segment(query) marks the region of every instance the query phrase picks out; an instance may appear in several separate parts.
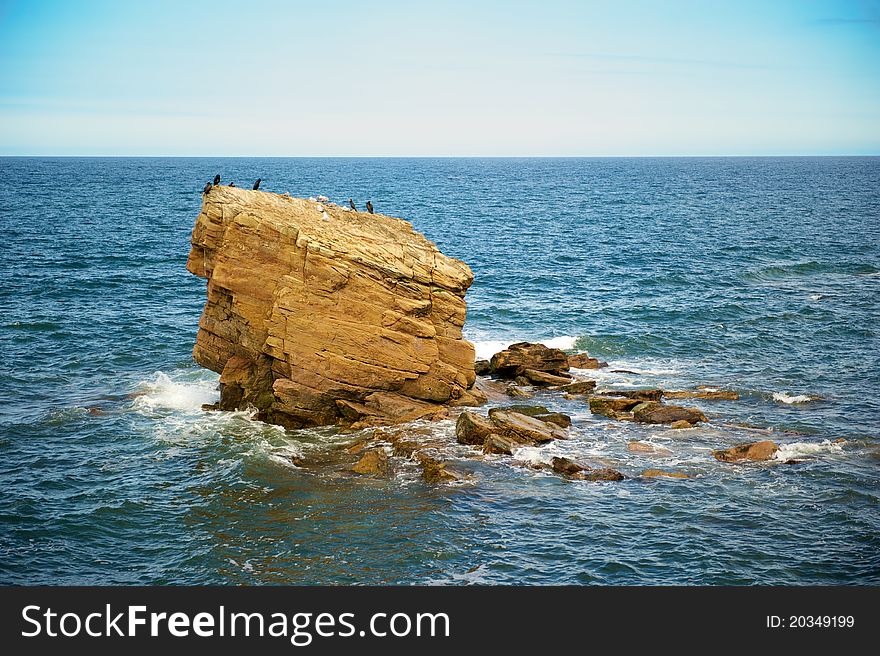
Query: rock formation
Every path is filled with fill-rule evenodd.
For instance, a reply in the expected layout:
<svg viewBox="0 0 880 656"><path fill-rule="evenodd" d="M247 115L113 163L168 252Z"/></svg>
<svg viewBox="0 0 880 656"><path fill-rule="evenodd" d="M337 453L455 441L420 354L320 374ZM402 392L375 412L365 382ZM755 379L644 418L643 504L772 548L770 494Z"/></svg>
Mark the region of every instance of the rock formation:
<svg viewBox="0 0 880 656"><path fill-rule="evenodd" d="M358 427L446 416L446 405L479 405L484 399L474 385L474 346L461 337L466 311L464 296L474 277L465 263L446 256L404 220L377 214L362 213L325 203L269 193L219 186L205 194L202 209L195 223L187 269L208 281L207 297L193 354L198 363L221 374L221 409L257 407L259 419L291 428L346 423Z"/></svg>

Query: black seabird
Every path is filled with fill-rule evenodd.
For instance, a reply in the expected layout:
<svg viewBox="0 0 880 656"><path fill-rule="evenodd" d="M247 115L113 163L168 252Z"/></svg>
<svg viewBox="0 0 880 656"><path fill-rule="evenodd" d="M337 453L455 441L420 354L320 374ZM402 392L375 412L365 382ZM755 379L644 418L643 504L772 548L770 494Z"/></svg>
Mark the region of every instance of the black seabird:
<svg viewBox="0 0 880 656"><path fill-rule="evenodd" d="M366 207L368 212L372 214L374 213L373 206L370 200L369 199L366 203Z"/></svg>
<svg viewBox="0 0 880 656"><path fill-rule="evenodd" d="M211 181L207 182L203 190L202 194L204 195L208 193L212 188L213 186L211 182L209 182Z"/></svg>
<svg viewBox="0 0 880 656"><path fill-rule="evenodd" d="M230 182L228 186L231 187L235 187L235 186L234 182Z"/></svg>
<svg viewBox="0 0 880 656"><path fill-rule="evenodd" d="M355 211L357 211L357 209L351 198L349 198L348 202L351 209Z"/></svg>
<svg viewBox="0 0 880 656"><path fill-rule="evenodd" d="M215 186L220 184L221 178L221 177L218 173L214 178L213 183Z"/></svg>
<svg viewBox="0 0 880 656"><path fill-rule="evenodd" d="M253 190L259 190L260 184L262 179L260 178L258 178L255 182L253 186Z"/></svg>

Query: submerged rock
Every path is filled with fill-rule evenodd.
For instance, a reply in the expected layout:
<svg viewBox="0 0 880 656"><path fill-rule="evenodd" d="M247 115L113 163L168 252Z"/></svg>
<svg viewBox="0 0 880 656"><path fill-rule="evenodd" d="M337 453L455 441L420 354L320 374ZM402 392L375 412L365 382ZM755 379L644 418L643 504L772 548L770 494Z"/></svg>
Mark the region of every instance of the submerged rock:
<svg viewBox="0 0 880 656"><path fill-rule="evenodd" d="M551 461L551 467L554 472L561 474L576 480L597 481L619 481L627 478L620 472L611 468L595 468L578 463L568 458L562 457L554 457Z"/></svg>
<svg viewBox="0 0 880 656"><path fill-rule="evenodd" d="M657 469L645 469L640 475L641 477L648 478L666 477L668 478L687 479L691 477L681 472L670 472Z"/></svg>
<svg viewBox="0 0 880 656"><path fill-rule="evenodd" d="M422 475L426 483L432 484L436 484L461 480L463 476L457 472L448 468L446 462L426 455L419 456L419 461L422 467Z"/></svg>
<svg viewBox="0 0 880 656"><path fill-rule="evenodd" d="M207 297L193 354L197 363L221 374L221 410L256 406L259 419L291 428L341 423L360 425L383 424L442 417L447 404L480 402L470 391L475 379L473 345L461 337L466 310L464 296L474 277L465 263L446 256L406 221L386 216L349 211L327 204L322 215L313 201L218 185L206 193L192 235L192 247L187 265L189 271L208 280Z"/></svg>
<svg viewBox="0 0 880 656"><path fill-rule="evenodd" d="M374 448L365 452L356 464L352 466L351 471L358 474L376 476L383 476L387 474L389 469L388 457L383 448Z"/></svg>
<svg viewBox="0 0 880 656"><path fill-rule="evenodd" d="M628 450L633 453L641 453L662 456L668 456L673 455L671 451L662 447L659 447L650 443L638 441L630 441L627 446Z"/></svg>
<svg viewBox="0 0 880 656"><path fill-rule="evenodd" d="M590 357L587 353L578 353L580 354L568 355L567 360L569 367L583 369L596 369L609 366L607 362L603 362L595 358Z"/></svg>
<svg viewBox="0 0 880 656"><path fill-rule="evenodd" d="M695 426L687 420L681 419L682 420L673 421L670 425L670 429L689 429Z"/></svg>
<svg viewBox="0 0 880 656"><path fill-rule="evenodd" d="M548 414L550 411L545 406L537 405L514 404L506 406L503 409L524 414L529 416L544 415Z"/></svg>
<svg viewBox="0 0 880 656"><path fill-rule="evenodd" d="M740 398L738 392L727 390L701 390L680 391L668 391L664 392L664 397L670 399L674 399L695 398L711 400L737 400Z"/></svg>
<svg viewBox="0 0 880 656"><path fill-rule="evenodd" d="M769 440L762 441L737 445L729 449L717 450L712 453L718 461L729 462L754 461L765 461L773 458L780 447L774 442Z"/></svg>
<svg viewBox="0 0 880 656"><path fill-rule="evenodd" d="M645 401L659 401L664 394L663 389L650 388L652 389L614 390L603 392L596 394L599 396L622 397L630 399Z"/></svg>

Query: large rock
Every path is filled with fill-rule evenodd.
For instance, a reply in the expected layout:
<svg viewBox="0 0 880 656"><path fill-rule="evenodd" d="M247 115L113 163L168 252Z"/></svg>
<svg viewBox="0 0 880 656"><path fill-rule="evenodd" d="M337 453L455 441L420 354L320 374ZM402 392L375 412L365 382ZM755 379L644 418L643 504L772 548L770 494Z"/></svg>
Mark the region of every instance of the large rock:
<svg viewBox="0 0 880 656"><path fill-rule="evenodd" d="M640 404L632 409L634 419L639 422L653 424L670 424L681 421L687 421L691 425L708 420L700 410L672 405L665 405L657 402L649 401Z"/></svg>
<svg viewBox="0 0 880 656"><path fill-rule="evenodd" d="M468 411L463 411L459 416L456 425L456 437L458 442L462 444L475 445L483 445L487 437L497 432L495 425L492 421L485 417Z"/></svg>
<svg viewBox="0 0 880 656"><path fill-rule="evenodd" d="M728 449L717 450L712 453L718 461L729 462L754 461L765 461L773 458L779 448L775 442L767 440L757 442L741 444Z"/></svg>
<svg viewBox="0 0 880 656"><path fill-rule="evenodd" d="M514 378L527 370L556 373L567 371L569 366L566 354L560 349L550 348L544 345L525 342L512 344L506 349L493 355L490 362L493 373L503 378Z"/></svg>
<svg viewBox="0 0 880 656"><path fill-rule="evenodd" d="M466 264L442 254L435 245L401 219L346 210L336 205L218 185L206 194L194 228L187 269L208 281L206 301L193 353L196 362L221 374L221 408L257 407L261 419L293 428L347 422L364 425L440 417L445 404L479 403L482 396L469 393L475 379L473 345L460 336L466 313L464 296L474 277Z"/></svg>
<svg viewBox="0 0 880 656"><path fill-rule="evenodd" d="M489 411L489 416L499 434L524 443L541 443L550 441L554 439L564 439L568 436L559 426L524 414L503 409L494 408Z"/></svg>

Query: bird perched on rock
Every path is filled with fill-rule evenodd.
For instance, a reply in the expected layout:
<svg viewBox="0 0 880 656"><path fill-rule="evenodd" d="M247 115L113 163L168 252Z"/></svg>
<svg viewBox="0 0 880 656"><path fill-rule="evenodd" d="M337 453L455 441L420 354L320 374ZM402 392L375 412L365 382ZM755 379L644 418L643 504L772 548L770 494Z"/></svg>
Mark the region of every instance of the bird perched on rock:
<svg viewBox="0 0 880 656"><path fill-rule="evenodd" d="M372 214L374 213L373 206L370 200L369 199L366 203L366 207L368 212Z"/></svg>
<svg viewBox="0 0 880 656"><path fill-rule="evenodd" d="M218 174L214 177L213 184L215 186L220 184L221 178L220 174Z"/></svg>
<svg viewBox="0 0 880 656"><path fill-rule="evenodd" d="M262 179L260 178L258 178L255 182L253 186L253 190L259 190L260 184Z"/></svg>
<svg viewBox="0 0 880 656"><path fill-rule="evenodd" d="M348 201L349 205L352 210L357 211L357 209L354 203L353 204L353 199L349 198Z"/></svg>
<svg viewBox="0 0 880 656"><path fill-rule="evenodd" d="M235 187L235 186L234 182L230 182L228 186L231 187Z"/></svg>
<svg viewBox="0 0 880 656"><path fill-rule="evenodd" d="M208 181L203 189L202 195L203 194L204 195L208 193L212 189L213 185L209 180L209 182Z"/></svg>

